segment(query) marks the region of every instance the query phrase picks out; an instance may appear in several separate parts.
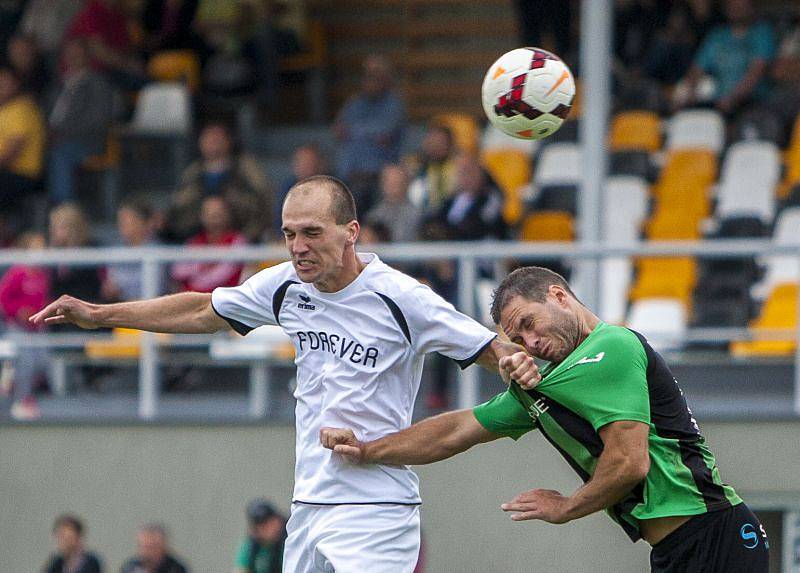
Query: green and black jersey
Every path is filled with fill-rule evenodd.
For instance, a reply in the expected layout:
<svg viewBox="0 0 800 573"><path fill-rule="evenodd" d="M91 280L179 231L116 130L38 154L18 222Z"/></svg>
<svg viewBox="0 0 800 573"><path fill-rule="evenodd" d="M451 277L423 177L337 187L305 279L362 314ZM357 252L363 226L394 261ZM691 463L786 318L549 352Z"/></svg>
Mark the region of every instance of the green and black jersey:
<svg viewBox="0 0 800 573"><path fill-rule="evenodd" d="M560 453L585 482L591 478L604 447L598 432L602 426L615 421L638 421L649 425L650 470L645 480L636 486L628 496L607 510L634 542L640 539L637 520L671 516L685 516L705 513L739 504L741 500L732 488L721 481L714 457L701 434L676 381L662 357L652 349L643 336L626 328L601 323L566 359L556 365L547 365L541 371L543 378L534 390L524 391L513 383L506 392L473 409L477 420L489 431L516 439L536 427Z"/></svg>

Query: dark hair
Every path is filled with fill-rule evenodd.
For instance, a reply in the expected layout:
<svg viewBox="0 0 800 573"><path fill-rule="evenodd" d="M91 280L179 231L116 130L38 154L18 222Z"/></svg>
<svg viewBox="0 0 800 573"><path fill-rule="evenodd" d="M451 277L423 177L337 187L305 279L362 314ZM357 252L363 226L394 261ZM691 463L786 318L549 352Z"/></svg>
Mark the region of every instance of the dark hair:
<svg viewBox="0 0 800 573"><path fill-rule="evenodd" d="M569 295L578 300L563 276L547 268L533 266L518 268L505 278L494 292L491 309L491 315L495 324L499 324L501 311L514 297L520 296L528 300L540 303L544 302L550 286L557 285L563 288Z"/></svg>
<svg viewBox="0 0 800 573"><path fill-rule="evenodd" d="M344 182L335 177L327 175L315 175L302 180L297 183L290 189L290 193L295 190L313 186L319 184L327 188L330 192L331 202L330 210L336 224L343 225L355 220L357 216L355 201L351 192Z"/></svg>
<svg viewBox="0 0 800 573"><path fill-rule="evenodd" d="M70 514L64 514L57 517L54 522L53 527L54 532L60 528L65 526L71 528L77 533L78 537L82 537L84 529L83 522L77 516Z"/></svg>
<svg viewBox="0 0 800 573"><path fill-rule="evenodd" d="M251 524L256 525L264 523L278 514L278 513L274 506L268 501L262 498L257 498L248 503L246 510L247 519Z"/></svg>
<svg viewBox="0 0 800 573"><path fill-rule="evenodd" d="M449 126L442 122L437 120L429 122L428 129L430 131L437 131L443 134L446 138L448 142L448 147L454 147L454 135L452 130Z"/></svg>

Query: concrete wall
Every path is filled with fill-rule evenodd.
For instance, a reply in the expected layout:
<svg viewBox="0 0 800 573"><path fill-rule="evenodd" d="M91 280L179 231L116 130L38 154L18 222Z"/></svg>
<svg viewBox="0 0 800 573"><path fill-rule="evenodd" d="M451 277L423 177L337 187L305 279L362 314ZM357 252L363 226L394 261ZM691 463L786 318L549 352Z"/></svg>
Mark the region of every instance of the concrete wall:
<svg viewBox="0 0 800 573"><path fill-rule="evenodd" d="M175 549L199 572L229 571L235 546L244 531L243 506L249 498L265 494L286 509L292 491L293 429L285 427L43 426L8 426L0 428L0 573L38 572L52 546L48 535L53 517L63 511L77 512L88 524L88 545L104 554L108 571L116 571L133 549L136 524L159 519L172 529ZM423 523L428 552L428 573L525 571L638 573L647 569L648 549L644 543L631 544L616 525L601 514L562 526L534 522L513 524L498 505L524 489L547 487L569 492L578 485L577 479L545 441L531 434L516 444L508 440L482 446L455 459L419 469L423 486ZM703 428L717 456L723 477L741 492L800 492L800 423L780 423L714 423Z"/></svg>

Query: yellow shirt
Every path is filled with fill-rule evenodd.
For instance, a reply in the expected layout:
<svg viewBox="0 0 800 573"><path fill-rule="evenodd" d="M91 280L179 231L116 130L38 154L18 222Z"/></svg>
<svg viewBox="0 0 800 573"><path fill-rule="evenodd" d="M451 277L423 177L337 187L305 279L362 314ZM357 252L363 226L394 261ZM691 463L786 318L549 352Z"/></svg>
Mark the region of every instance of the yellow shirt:
<svg viewBox="0 0 800 573"><path fill-rule="evenodd" d="M16 158L7 166L7 170L17 174L35 179L41 177L46 133L45 124L42 114L33 99L28 96L20 96L0 106L0 156L4 153L11 139L24 138L22 148Z"/></svg>

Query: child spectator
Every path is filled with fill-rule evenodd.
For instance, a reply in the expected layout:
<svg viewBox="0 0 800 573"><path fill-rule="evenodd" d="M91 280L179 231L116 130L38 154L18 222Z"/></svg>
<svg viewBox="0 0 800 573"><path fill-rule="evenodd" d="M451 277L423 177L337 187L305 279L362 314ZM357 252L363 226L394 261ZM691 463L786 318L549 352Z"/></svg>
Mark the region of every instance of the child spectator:
<svg viewBox="0 0 800 573"><path fill-rule="evenodd" d="M248 523L248 537L240 544L236 559L234 573L280 573L282 566L282 557L286 535L286 518L282 515L267 501L263 499L255 499L248 504L246 512Z"/></svg>
<svg viewBox="0 0 800 573"><path fill-rule="evenodd" d="M84 529L82 521L77 517L70 515L62 515L56 519L53 528L53 533L58 549L57 553L53 555L44 570L45 573L101 573L103 569L101 562L95 554L85 550L83 541Z"/></svg>
<svg viewBox="0 0 800 573"><path fill-rule="evenodd" d="M179 262L172 265L172 278L179 282L183 291L211 292L218 287L238 286L244 264L232 262ZM230 208L222 197L208 197L203 202L201 208L201 218L202 230L186 242L187 246L228 246L245 245L247 241L243 234L232 228Z"/></svg>
<svg viewBox="0 0 800 573"><path fill-rule="evenodd" d="M9 268L0 280L0 307L11 338L17 342L17 355L13 367L13 376L8 376L8 380L13 380L13 401L11 409L12 418L19 420L31 420L39 418L41 414L33 393L33 389L37 378L45 375L48 355L46 348L27 345L29 334L42 329L27 321L30 316L50 301L50 275L46 269L24 264L17 264ZM17 245L20 249L33 250L43 249L46 245L44 236L39 233L28 232L21 235Z"/></svg>

